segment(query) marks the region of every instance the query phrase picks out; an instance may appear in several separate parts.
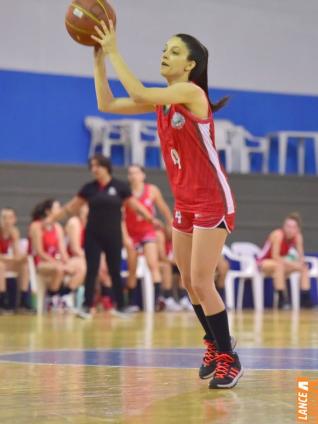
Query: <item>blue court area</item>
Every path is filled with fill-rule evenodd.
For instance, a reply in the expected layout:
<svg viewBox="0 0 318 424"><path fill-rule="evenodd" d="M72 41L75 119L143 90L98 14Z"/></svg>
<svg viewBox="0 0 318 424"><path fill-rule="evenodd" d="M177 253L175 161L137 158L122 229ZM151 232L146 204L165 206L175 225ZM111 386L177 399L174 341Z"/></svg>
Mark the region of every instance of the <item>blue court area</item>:
<svg viewBox="0 0 318 424"><path fill-rule="evenodd" d="M71 365L121 367L162 368L175 368L186 369L197 368L202 358L202 350L193 348L181 348L165 349L125 349L59 350L50 350L27 352L19 352L0 355L0 362L39 364ZM242 348L237 350L240 356L241 361L245 369L260 370L318 370L318 349L308 348Z"/></svg>

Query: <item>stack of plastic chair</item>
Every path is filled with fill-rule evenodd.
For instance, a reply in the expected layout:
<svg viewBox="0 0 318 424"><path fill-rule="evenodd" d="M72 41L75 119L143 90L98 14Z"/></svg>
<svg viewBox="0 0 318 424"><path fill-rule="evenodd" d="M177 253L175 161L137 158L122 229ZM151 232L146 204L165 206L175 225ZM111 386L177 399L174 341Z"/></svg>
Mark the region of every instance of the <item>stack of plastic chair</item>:
<svg viewBox="0 0 318 424"><path fill-rule="evenodd" d="M215 140L216 148L219 153L223 153L225 157L225 167L226 171L230 173L233 172L233 158L232 139L235 133L235 125L231 121L227 120L215 120L214 122L215 136Z"/></svg>
<svg viewBox="0 0 318 424"><path fill-rule="evenodd" d="M142 166L157 168L164 168L164 165L161 153L161 148L157 130L157 125L155 121L137 120L130 120L130 127L132 156L132 163L141 165ZM150 152L154 153L152 160L147 160L147 152L150 156Z"/></svg>
<svg viewBox="0 0 318 424"><path fill-rule="evenodd" d="M261 173L268 173L269 149L269 140L264 137L257 137L253 135L242 126L237 126L235 129L235 133L232 139L233 157L239 157L239 165L236 170L241 173L247 174L252 172L251 162L252 164L252 154L261 154L262 160Z"/></svg>
<svg viewBox="0 0 318 424"><path fill-rule="evenodd" d="M91 136L89 152L89 157L92 157L95 153L98 146L102 147L105 123L105 119L101 118L97 116L87 116L84 120L85 127L87 128L90 133Z"/></svg>
<svg viewBox="0 0 318 424"><path fill-rule="evenodd" d="M130 163L131 139L131 125L130 120L105 120L103 133L102 138L102 151L103 155L111 158L114 165L123 166L128 166ZM116 155L116 147L121 151L119 155Z"/></svg>
<svg viewBox="0 0 318 424"><path fill-rule="evenodd" d="M272 145L274 141L278 141L278 173L282 175L289 173L287 167L288 159L288 147L295 146L297 151L297 173L301 175L305 174L306 151L307 143L312 143L314 153L311 157L312 161L311 168L315 168L315 172L309 172L312 174L318 174L318 133L316 132L283 131L277 131L279 132L268 134L269 140Z"/></svg>

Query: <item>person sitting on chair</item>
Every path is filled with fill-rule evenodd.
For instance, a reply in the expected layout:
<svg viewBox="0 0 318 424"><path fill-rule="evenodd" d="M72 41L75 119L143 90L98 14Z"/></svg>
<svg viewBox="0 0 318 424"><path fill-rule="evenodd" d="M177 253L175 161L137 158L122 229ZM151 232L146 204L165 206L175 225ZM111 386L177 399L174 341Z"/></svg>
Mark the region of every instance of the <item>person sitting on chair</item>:
<svg viewBox="0 0 318 424"><path fill-rule="evenodd" d="M259 267L264 274L273 278L274 288L278 296L278 308L283 309L289 309L290 307L286 285L286 281L289 275L294 272L300 272L301 306L307 308L313 307L310 296L310 282L308 274L308 268L304 259L304 248L303 237L301 229L301 220L298 213L290 213L285 219L281 228L273 230L268 237L264 246L258 258Z"/></svg>
<svg viewBox="0 0 318 424"><path fill-rule="evenodd" d="M0 310L4 309L4 301L6 289L6 280L5 276L6 272L12 272L17 273L20 285L21 294L20 295L20 309L30 310L28 291L29 287L29 273L28 269L27 256L26 252L21 252L20 247L20 233L17 227L17 219L15 211L10 207L4 207L0 213ZM11 310L13 305L9 305Z"/></svg>

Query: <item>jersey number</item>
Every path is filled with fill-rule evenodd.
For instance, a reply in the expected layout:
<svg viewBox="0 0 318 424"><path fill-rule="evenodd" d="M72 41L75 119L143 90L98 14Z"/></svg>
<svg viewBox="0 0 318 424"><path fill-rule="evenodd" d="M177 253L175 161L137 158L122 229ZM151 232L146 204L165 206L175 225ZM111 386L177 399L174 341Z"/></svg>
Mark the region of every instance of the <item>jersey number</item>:
<svg viewBox="0 0 318 424"><path fill-rule="evenodd" d="M175 149L171 149L171 157L174 164L178 166L178 169L181 169L181 166L180 157L178 153Z"/></svg>
<svg viewBox="0 0 318 424"><path fill-rule="evenodd" d="M181 224L182 220L182 215L180 211L175 211L175 218L178 224Z"/></svg>

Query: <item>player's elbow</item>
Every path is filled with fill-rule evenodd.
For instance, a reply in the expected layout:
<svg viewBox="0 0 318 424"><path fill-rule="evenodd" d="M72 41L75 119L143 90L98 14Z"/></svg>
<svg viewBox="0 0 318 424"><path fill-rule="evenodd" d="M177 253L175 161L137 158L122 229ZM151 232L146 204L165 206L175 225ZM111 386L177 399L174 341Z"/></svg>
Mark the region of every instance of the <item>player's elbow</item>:
<svg viewBox="0 0 318 424"><path fill-rule="evenodd" d="M143 87L140 87L132 92L131 95L131 96L135 103L140 104L144 104L149 103L149 100L147 98L147 89Z"/></svg>
<svg viewBox="0 0 318 424"><path fill-rule="evenodd" d="M109 105L103 104L98 104L98 111L104 113L106 113L110 111L110 109Z"/></svg>

